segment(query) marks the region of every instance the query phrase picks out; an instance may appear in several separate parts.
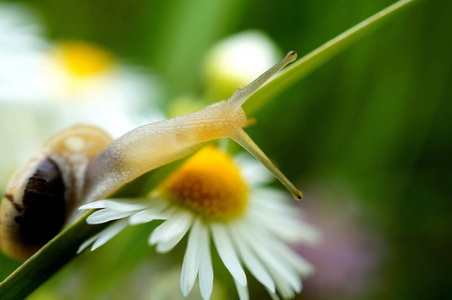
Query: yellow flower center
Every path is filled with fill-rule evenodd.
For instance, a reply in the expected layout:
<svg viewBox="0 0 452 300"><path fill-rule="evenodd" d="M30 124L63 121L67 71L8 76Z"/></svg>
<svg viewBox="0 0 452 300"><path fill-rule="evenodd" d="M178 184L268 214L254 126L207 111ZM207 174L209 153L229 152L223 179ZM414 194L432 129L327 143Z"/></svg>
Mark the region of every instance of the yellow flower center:
<svg viewBox="0 0 452 300"><path fill-rule="evenodd" d="M86 77L98 75L107 71L114 66L114 59L108 52L97 46L85 42L77 41L67 41L59 44L54 50L54 55L68 73L75 77Z"/></svg>
<svg viewBox="0 0 452 300"><path fill-rule="evenodd" d="M162 184L160 192L164 198L174 203L185 207L198 214L206 220L225 221L241 216L246 208L248 189L241 176L239 170L230 156L213 147L205 147L188 160L181 168Z"/></svg>

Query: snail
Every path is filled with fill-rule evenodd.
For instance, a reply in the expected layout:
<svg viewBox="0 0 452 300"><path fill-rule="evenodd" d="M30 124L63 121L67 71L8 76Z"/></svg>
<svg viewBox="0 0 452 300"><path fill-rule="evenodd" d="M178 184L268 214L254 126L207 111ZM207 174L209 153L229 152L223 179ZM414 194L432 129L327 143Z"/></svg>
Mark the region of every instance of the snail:
<svg viewBox="0 0 452 300"><path fill-rule="evenodd" d="M138 127L113 141L106 133L93 127L81 126L63 131L48 142L39 155L13 176L2 204L0 214L0 247L7 255L18 258L28 258L53 237L69 222L71 213L76 205L108 197L122 186L149 171L187 156L205 142L222 138L231 138L256 158L283 183L297 201L303 197L302 192L293 185L243 130L250 123L241 107L244 102L282 68L296 59L297 53L292 50L279 62L243 89L238 89L228 100L216 103L196 112Z"/></svg>
<svg viewBox="0 0 452 300"><path fill-rule="evenodd" d="M112 140L106 133L94 127L88 126L78 126L61 132L49 140L38 155L15 173L11 179L1 206L0 217L0 246L4 253L10 256L18 258L28 258L60 231L69 220L70 214L82 200L85 172L90 160L107 146Z"/></svg>

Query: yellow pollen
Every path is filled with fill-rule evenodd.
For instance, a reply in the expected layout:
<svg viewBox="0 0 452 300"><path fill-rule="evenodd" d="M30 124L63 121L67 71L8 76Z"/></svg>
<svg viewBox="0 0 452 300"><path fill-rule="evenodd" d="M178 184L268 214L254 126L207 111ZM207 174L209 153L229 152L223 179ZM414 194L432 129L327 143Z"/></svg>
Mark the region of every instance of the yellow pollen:
<svg viewBox="0 0 452 300"><path fill-rule="evenodd" d="M187 161L181 168L162 184L160 192L164 198L171 202L185 207L198 214L206 220L225 221L241 216L245 210L247 203L248 190L246 185L243 180L237 167L230 156L222 152L217 148L208 146L202 149Z"/></svg>
<svg viewBox="0 0 452 300"><path fill-rule="evenodd" d="M75 77L86 77L98 75L107 71L114 66L114 58L106 51L99 47L86 42L76 41L67 41L59 44L54 50L54 55L69 73Z"/></svg>

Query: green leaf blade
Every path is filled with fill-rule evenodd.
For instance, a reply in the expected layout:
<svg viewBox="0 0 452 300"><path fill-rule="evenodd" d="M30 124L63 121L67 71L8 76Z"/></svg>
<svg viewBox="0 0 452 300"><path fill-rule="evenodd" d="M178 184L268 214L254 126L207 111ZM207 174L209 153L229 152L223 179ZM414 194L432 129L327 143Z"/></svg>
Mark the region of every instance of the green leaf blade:
<svg viewBox="0 0 452 300"><path fill-rule="evenodd" d="M11 299L23 299L59 270L63 266L70 261L76 256L76 252L81 243L87 238L100 231L104 226L86 226L86 217L90 214L87 213L75 223L68 227L25 262L0 284L0 299L8 300Z"/></svg>

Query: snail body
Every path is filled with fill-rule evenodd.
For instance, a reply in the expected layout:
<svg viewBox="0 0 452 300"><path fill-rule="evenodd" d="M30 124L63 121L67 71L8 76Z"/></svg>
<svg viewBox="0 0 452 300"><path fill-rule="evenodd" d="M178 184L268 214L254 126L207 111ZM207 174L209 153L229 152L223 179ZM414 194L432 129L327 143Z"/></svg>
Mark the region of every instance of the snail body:
<svg viewBox="0 0 452 300"><path fill-rule="evenodd" d="M31 255L45 243L55 236L68 221L69 215L76 205L105 198L125 184L147 172L188 155L205 142L222 138L231 138L254 156L287 187L295 199L302 199L302 193L285 177L252 140L243 129L250 123L241 107L245 101L283 67L296 59L296 53L292 51L282 60L243 89L238 89L228 100L217 103L193 113L139 127L112 142L105 133L92 127L78 127L64 131L49 141L40 154L13 177L0 211L0 246L4 252L11 256L25 258Z"/></svg>
<svg viewBox="0 0 452 300"><path fill-rule="evenodd" d="M282 68L296 59L296 54L293 50L282 60L243 89L238 89L228 100L217 103L195 112L170 119L145 125L133 130L116 140L97 156L89 167L88 178L87 200L92 201L106 197L116 190L125 183L153 169L181 158L189 154L200 145L206 142L221 138L231 138L254 156L290 190L294 198L298 200L302 198L302 193L285 177L252 140L242 128L247 126L250 122L247 118L241 106L249 97Z"/></svg>

